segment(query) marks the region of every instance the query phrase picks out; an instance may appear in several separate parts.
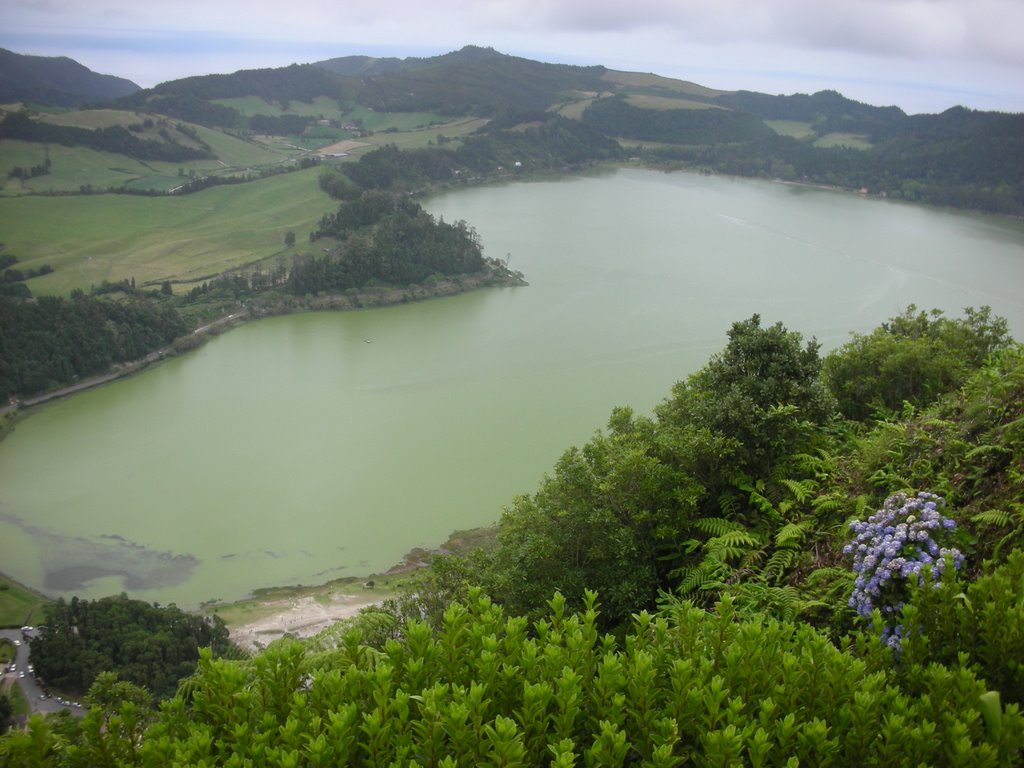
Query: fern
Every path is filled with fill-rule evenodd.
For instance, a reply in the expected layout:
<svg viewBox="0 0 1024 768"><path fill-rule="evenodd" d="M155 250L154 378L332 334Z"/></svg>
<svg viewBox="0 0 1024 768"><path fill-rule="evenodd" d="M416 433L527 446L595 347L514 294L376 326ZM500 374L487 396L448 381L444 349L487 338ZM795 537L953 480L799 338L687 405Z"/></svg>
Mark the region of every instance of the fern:
<svg viewBox="0 0 1024 768"><path fill-rule="evenodd" d="M710 539L705 543L706 558L717 560L724 562L739 560L748 554L748 550L757 548L760 544L759 540L748 531L740 530L734 530L725 533L721 536Z"/></svg>
<svg viewBox="0 0 1024 768"><path fill-rule="evenodd" d="M1002 550L1006 545L1014 543L1024 532L1024 504L1016 503L1010 503L1012 512L994 509L983 511L972 516L971 521L1006 530L993 549L993 557L998 559Z"/></svg>
<svg viewBox="0 0 1024 768"><path fill-rule="evenodd" d="M795 621L805 610L822 605L819 601L808 600L793 586L771 586L759 581L749 581L741 584L728 585L724 590L736 600L738 615L752 617L767 614L783 621Z"/></svg>
<svg viewBox="0 0 1024 768"><path fill-rule="evenodd" d="M678 572L681 581L675 591L680 598L710 604L719 590L723 588L733 570L726 563L711 559L706 559L696 566L682 568Z"/></svg>
<svg viewBox="0 0 1024 768"><path fill-rule="evenodd" d="M1013 521L1012 515L1002 510L988 510L972 515L971 521L1001 527L1008 527Z"/></svg>
<svg viewBox="0 0 1024 768"><path fill-rule="evenodd" d="M806 533L813 525L813 520L803 520L795 523L788 523L776 532L775 537L775 542L776 546L784 546L788 544L798 545L803 539Z"/></svg>
<svg viewBox="0 0 1024 768"><path fill-rule="evenodd" d="M697 519L693 524L696 529L708 536L713 537L719 537L734 531L741 531L745 530L741 524L719 517Z"/></svg>
<svg viewBox="0 0 1024 768"><path fill-rule="evenodd" d="M816 483L810 479L806 479L801 481L789 479L782 479L777 481L788 489L798 504L803 504L811 497L816 489Z"/></svg>
<svg viewBox="0 0 1024 768"><path fill-rule="evenodd" d="M800 553L795 549L778 549L771 556L762 570L762 573L766 581L770 583L777 583L781 581L784 575L793 565L796 561Z"/></svg>

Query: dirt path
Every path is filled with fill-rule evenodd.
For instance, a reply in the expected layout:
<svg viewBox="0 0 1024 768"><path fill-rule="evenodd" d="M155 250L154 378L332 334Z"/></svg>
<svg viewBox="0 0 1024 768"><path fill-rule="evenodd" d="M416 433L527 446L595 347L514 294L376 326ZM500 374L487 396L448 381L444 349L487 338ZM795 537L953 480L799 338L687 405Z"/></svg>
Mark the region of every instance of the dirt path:
<svg viewBox="0 0 1024 768"><path fill-rule="evenodd" d="M325 599L306 596L267 601L260 606L261 612L264 608L271 613L253 621L230 629L230 637L234 643L250 651L256 651L287 634L302 638L311 637L339 621L356 615L362 608L379 603L380 598L371 594L334 593Z"/></svg>

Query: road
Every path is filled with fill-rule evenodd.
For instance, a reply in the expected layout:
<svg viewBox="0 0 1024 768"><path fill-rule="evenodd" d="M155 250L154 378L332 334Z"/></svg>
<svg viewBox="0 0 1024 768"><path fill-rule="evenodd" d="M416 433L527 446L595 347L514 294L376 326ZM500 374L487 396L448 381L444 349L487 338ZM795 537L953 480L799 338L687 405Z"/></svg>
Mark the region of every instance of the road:
<svg viewBox="0 0 1024 768"><path fill-rule="evenodd" d="M34 675L28 673L29 655L29 648L27 640L38 633L34 631L24 633L20 630L0 629L0 636L21 643L16 648L16 655L13 663L17 666L15 672L9 671L9 665L4 668L2 678L6 684L9 681L20 686L30 706L32 712L52 713L67 709L76 715L84 714L84 708L65 705L52 698L41 698L43 692ZM21 672L25 672L25 677L20 677Z"/></svg>

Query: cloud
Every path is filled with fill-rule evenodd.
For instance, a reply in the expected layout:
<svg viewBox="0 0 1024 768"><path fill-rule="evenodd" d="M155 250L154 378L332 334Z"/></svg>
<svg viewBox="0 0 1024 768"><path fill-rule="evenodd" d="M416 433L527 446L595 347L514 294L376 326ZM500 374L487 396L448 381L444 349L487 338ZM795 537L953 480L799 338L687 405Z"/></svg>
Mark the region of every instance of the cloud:
<svg viewBox="0 0 1024 768"><path fill-rule="evenodd" d="M625 33L654 29L673 32L682 42L705 44L754 43L779 47L791 46L818 51L837 51L907 57L946 57L992 59L1015 65L1024 64L1024 49L1019 40L1019 30L1024 29L1024 5L1017 0L829 0L775 0L756 2L749 0L638 0L627 4L617 0L526 0L515 4L521 10L520 19L539 20L549 31ZM491 3L489 7L510 5L506 3Z"/></svg>
<svg viewBox="0 0 1024 768"><path fill-rule="evenodd" d="M872 103L897 104L911 111L938 111L959 102L985 109L1024 110L1024 47L1017 38L1024 25L1023 0L613 0L476 0L472 2L405 0L296 0L282 5L250 0L185 0L156 4L125 0L6 0L0 10L0 45L25 53L72 56L94 70L128 77L145 86L182 76L308 62L344 55L429 56L476 44L540 60L655 72L725 89L744 88L774 93L840 88L849 96Z"/></svg>

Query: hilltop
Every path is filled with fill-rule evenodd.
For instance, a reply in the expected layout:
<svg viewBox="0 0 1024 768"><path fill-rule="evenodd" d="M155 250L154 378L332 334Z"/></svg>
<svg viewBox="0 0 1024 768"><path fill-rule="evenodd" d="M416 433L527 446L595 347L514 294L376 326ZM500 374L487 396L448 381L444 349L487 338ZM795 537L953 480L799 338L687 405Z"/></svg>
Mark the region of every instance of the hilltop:
<svg viewBox="0 0 1024 768"><path fill-rule="evenodd" d="M0 103L27 102L70 107L92 102L104 101L128 95L139 90L139 86L129 80L111 75L96 73L68 57L45 57L20 54L0 48Z"/></svg>
<svg viewBox="0 0 1024 768"><path fill-rule="evenodd" d="M312 63L182 78L142 90L123 82L124 92L95 92L94 98L113 98L108 108L197 126L251 142L261 136L282 137L284 144L310 151L375 134L481 120L455 135L445 128L428 138L458 139L463 132L514 128L563 116L620 143L624 153L661 166L829 185L893 198L1024 216L1024 115L977 111L956 107L934 115L908 115L897 107L863 104L830 89L812 94L771 95L749 91L723 91L651 73L625 72L602 67L543 63L475 45L442 55L422 58L339 57ZM0 60L0 80L20 81L19 68ZM0 130L0 136L42 142L56 139ZM236 164L213 149L221 166ZM82 143L82 136L62 139L58 143ZM33 92L37 101L46 97L41 87ZM164 136L163 141L187 142Z"/></svg>

